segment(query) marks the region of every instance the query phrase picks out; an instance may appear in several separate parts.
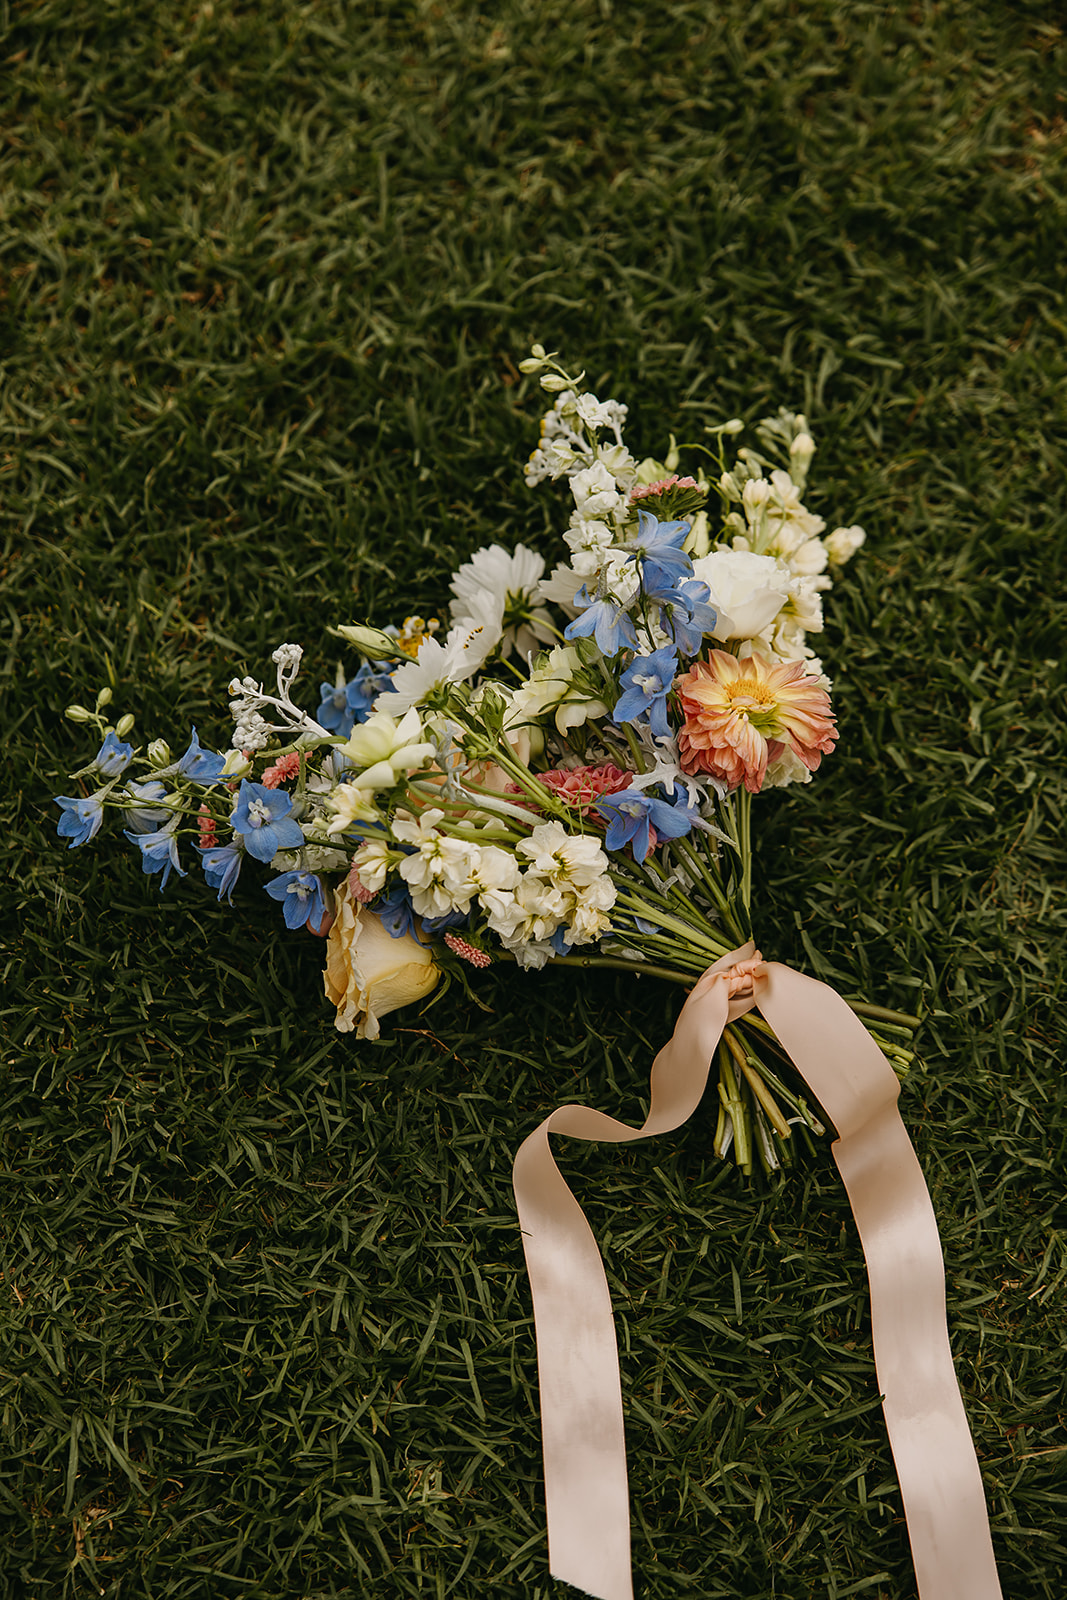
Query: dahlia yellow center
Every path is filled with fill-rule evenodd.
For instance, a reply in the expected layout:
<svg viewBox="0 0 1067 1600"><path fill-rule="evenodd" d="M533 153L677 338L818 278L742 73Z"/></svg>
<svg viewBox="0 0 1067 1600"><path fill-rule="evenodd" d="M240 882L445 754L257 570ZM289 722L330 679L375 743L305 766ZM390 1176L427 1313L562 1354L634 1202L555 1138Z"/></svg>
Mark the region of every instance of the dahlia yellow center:
<svg viewBox="0 0 1067 1600"><path fill-rule="evenodd" d="M755 678L745 677L722 686L729 709L749 722L765 737L775 737L782 731L777 698L770 685Z"/></svg>

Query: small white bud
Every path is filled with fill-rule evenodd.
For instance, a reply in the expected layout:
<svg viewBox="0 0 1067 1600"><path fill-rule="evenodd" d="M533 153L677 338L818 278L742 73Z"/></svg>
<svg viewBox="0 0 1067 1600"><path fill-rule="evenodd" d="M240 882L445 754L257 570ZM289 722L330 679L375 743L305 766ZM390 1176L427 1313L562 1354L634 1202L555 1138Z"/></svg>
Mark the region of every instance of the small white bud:
<svg viewBox="0 0 1067 1600"><path fill-rule="evenodd" d="M131 732L135 724L135 716L131 713L126 713L121 717L116 725L115 730L116 736L121 739L125 738L127 734Z"/></svg>
<svg viewBox="0 0 1067 1600"><path fill-rule="evenodd" d="M541 387L549 392L556 393L562 392L570 387L566 379L554 374L549 373L543 375L540 380Z"/></svg>
<svg viewBox="0 0 1067 1600"><path fill-rule="evenodd" d="M742 432L744 428L744 424L742 420L738 418L732 418L723 425L721 431L728 436L734 436Z"/></svg>
<svg viewBox="0 0 1067 1600"><path fill-rule="evenodd" d="M172 764L173 760L173 755L169 745L164 739L156 739L149 744L147 753L150 764L156 768L161 769Z"/></svg>
<svg viewBox="0 0 1067 1600"><path fill-rule="evenodd" d="M544 359L546 354L544 346L539 343L534 343L531 348L532 356L540 360Z"/></svg>
<svg viewBox="0 0 1067 1600"><path fill-rule="evenodd" d="M86 708L77 703L66 708L65 715L68 720L77 723L87 723L93 720L93 714Z"/></svg>
<svg viewBox="0 0 1067 1600"><path fill-rule="evenodd" d="M96 699L96 709L98 712L108 705L112 699L112 691L110 687L104 686L98 693Z"/></svg>
<svg viewBox="0 0 1067 1600"><path fill-rule="evenodd" d="M541 360L533 357L523 359L519 364L519 371L525 374L532 374L541 370L543 364Z"/></svg>
<svg viewBox="0 0 1067 1600"><path fill-rule="evenodd" d="M395 639L381 630L368 625L341 625L331 631L341 636L353 644L363 656L373 659L394 659L398 654L398 647Z"/></svg>

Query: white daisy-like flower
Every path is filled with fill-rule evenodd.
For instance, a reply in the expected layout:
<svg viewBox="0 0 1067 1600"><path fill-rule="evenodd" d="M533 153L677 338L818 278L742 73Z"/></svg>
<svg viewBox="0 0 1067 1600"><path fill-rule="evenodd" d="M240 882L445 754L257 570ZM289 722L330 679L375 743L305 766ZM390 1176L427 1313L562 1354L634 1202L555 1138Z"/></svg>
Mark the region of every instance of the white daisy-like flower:
<svg viewBox="0 0 1067 1600"><path fill-rule="evenodd" d="M421 705L433 694L470 678L481 668L496 642L483 625L459 624L450 630L443 643L433 637L424 638L415 660L400 666L392 676L393 690L381 692L374 702L375 710L400 713Z"/></svg>
<svg viewBox="0 0 1067 1600"><path fill-rule="evenodd" d="M454 598L451 611L453 624L472 627L481 626L491 635L495 633L493 648L499 643L505 651L515 649L524 659L552 637L551 618L540 605L539 586L546 565L540 555L520 544L511 553L497 543L478 551L454 575L451 585Z"/></svg>
<svg viewBox="0 0 1067 1600"><path fill-rule="evenodd" d="M547 579L542 579L538 587L538 599L555 605L573 620L579 613L579 609L574 605L574 598L584 581L584 576L578 573L573 566L560 563L556 565Z"/></svg>

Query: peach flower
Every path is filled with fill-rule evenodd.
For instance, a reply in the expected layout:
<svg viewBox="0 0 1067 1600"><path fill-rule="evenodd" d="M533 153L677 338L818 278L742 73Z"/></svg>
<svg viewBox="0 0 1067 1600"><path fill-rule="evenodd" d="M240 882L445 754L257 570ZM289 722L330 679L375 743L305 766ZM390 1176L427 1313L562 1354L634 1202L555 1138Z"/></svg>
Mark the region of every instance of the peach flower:
<svg viewBox="0 0 1067 1600"><path fill-rule="evenodd" d="M326 997L337 1006L336 1027L343 1032L355 1031L359 1038L377 1039L380 1033L379 1019L399 1007L427 996L437 984L440 974L433 961L431 950L409 934L394 939L378 917L354 900L347 879L335 895L336 917L327 936L327 962L324 978Z"/></svg>
<svg viewBox="0 0 1067 1600"><path fill-rule="evenodd" d="M686 721L678 736L681 765L686 773L706 772L725 781L733 789L743 783L751 794L760 792L768 765L788 747L810 772L818 768L823 754L830 753L838 736L827 691L805 669L804 661L770 661L755 653L742 660L726 652L713 649L707 661L699 660L675 682Z"/></svg>

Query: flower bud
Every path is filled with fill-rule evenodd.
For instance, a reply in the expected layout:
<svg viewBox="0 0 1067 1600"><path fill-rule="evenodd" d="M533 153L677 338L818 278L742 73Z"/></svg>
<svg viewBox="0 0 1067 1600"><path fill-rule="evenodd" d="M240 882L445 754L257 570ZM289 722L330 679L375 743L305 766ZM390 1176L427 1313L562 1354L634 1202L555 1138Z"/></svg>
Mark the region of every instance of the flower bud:
<svg viewBox="0 0 1067 1600"><path fill-rule="evenodd" d="M544 346L539 343L534 343L531 348L532 356L540 360L544 359L546 354Z"/></svg>
<svg viewBox="0 0 1067 1600"><path fill-rule="evenodd" d="M734 436L742 432L744 427L743 421L738 418L732 418L723 425L721 431L728 436Z"/></svg>
<svg viewBox="0 0 1067 1600"><path fill-rule="evenodd" d="M554 374L549 373L542 376L540 380L541 387L549 392L558 393L567 389L571 386L566 379Z"/></svg>
<svg viewBox="0 0 1067 1600"><path fill-rule="evenodd" d="M251 764L241 749L231 749L226 756L222 770L222 776L229 778L237 778L242 777L249 771Z"/></svg>
<svg viewBox="0 0 1067 1600"><path fill-rule="evenodd" d="M810 434L805 431L796 435L789 446L790 460L790 473L798 488L803 489L812 458L815 451L815 444Z"/></svg>
<svg viewBox="0 0 1067 1600"><path fill-rule="evenodd" d="M670 448L664 463L666 470L668 474L675 472L679 464L680 457L675 438L672 432L669 436L670 444Z"/></svg>
<svg viewBox="0 0 1067 1600"><path fill-rule="evenodd" d="M343 625L331 630L353 644L363 656L373 659L393 659L399 654L396 640L381 630L368 625Z"/></svg>
<svg viewBox="0 0 1067 1600"><path fill-rule="evenodd" d="M118 739L124 739L129 732L131 732L135 724L135 716L131 713L126 713L119 720L114 730Z"/></svg>
<svg viewBox="0 0 1067 1600"><path fill-rule="evenodd" d="M98 693L96 699L96 709L98 712L108 705L112 699L112 691L110 687L104 686Z"/></svg>
<svg viewBox="0 0 1067 1600"><path fill-rule="evenodd" d="M150 764L158 770L173 764L173 754L168 743L162 739L156 739L149 744L147 753Z"/></svg>
<svg viewBox="0 0 1067 1600"><path fill-rule="evenodd" d="M66 708L65 715L68 720L77 723L87 723L93 720L93 713L79 704L75 704Z"/></svg>
<svg viewBox="0 0 1067 1600"><path fill-rule="evenodd" d="M543 364L541 360L533 357L523 359L519 364L519 371L525 374L531 374L540 371Z"/></svg>

